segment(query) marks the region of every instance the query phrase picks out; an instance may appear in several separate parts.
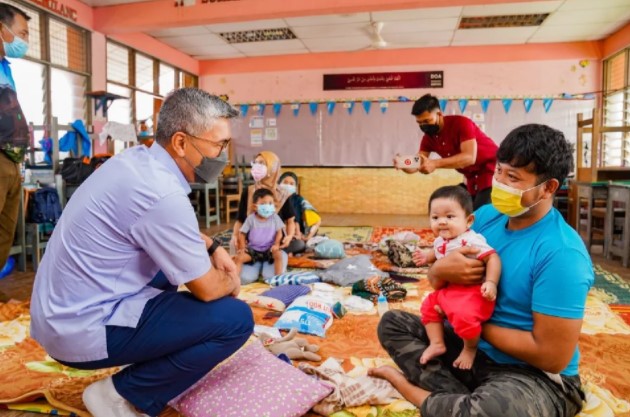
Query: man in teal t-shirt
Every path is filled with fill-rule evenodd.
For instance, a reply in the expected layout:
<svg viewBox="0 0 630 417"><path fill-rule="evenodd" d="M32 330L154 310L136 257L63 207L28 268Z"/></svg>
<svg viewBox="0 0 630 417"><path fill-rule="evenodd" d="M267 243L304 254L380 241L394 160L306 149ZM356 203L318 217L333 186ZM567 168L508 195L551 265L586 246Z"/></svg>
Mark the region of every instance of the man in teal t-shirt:
<svg viewBox="0 0 630 417"><path fill-rule="evenodd" d="M453 367L453 361L461 350L462 342L448 326L445 331L446 353L425 365L420 365L419 359L428 344L425 330L417 315L395 310L383 316L378 329L379 340L403 372L387 367L370 370L370 374L387 379L410 401L419 406L423 417L512 416L569 417L579 413L584 398L578 373L579 352L577 347L587 294L594 281L591 260L580 238L553 206L553 196L573 167L572 147L561 132L544 125L523 125L509 133L498 149L498 161L491 194L492 206L485 206L476 211L473 229L484 236L502 259L502 271L494 314L484 326L478 352L471 371L463 371ZM475 249L464 248L434 263L428 276L434 288L440 288L450 283L475 283L484 275L483 262L467 257L474 254Z"/></svg>

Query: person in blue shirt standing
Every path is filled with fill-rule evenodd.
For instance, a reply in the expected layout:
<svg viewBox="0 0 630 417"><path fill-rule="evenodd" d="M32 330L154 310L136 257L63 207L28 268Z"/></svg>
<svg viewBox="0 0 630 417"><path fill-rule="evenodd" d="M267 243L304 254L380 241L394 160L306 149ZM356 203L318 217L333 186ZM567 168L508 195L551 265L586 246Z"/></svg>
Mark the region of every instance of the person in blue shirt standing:
<svg viewBox="0 0 630 417"><path fill-rule="evenodd" d="M503 265L497 293L496 307L490 320L484 324L478 353L471 370L456 369L451 365L462 347L462 342L451 329L445 332L446 353L422 365L418 361L429 343L425 329L418 316L398 310L388 312L379 323L378 334L380 342L403 372L389 366L370 370L371 375L387 379L410 401L420 407L423 417L511 416L574 417L582 408L583 395L578 371L579 353L577 344L584 315L586 296L594 280L591 259L581 239L553 206L553 196L573 168L572 147L561 132L544 125L532 124L518 127L509 133L498 149L496 170L491 193L492 205L483 206L475 212L474 232L483 234L499 255ZM462 284L478 282L484 272L483 262L469 258L477 249L463 248L434 263L429 272L429 280L436 290L448 282Z"/></svg>
<svg viewBox="0 0 630 417"><path fill-rule="evenodd" d="M31 301L31 336L43 346L51 357L63 364L81 369L94 369L129 365L112 376L93 383L84 391L83 402L94 417L137 417L140 410L151 416L157 416L169 401L190 387L214 367L241 347L252 333L254 324L251 307L236 298L240 289L240 281L235 264L218 240L212 240L200 232L196 216L188 196L191 190L189 182L214 182L226 164L225 150L231 139L230 120L238 115L238 111L217 97L195 88L173 90L166 98L159 113L155 142L151 147L135 146L111 158L100 166L73 194L53 232L36 275ZM176 291L181 284L190 291Z"/></svg>
<svg viewBox="0 0 630 417"><path fill-rule="evenodd" d="M28 139L28 129L26 121L17 100L16 88L9 62L6 58L22 58L28 50L28 39L29 35L28 22L30 18L25 12L11 5L0 3L0 37L2 41L0 45L0 268L5 265L13 242L18 219L19 203L21 196L21 177L19 165L23 160Z"/></svg>

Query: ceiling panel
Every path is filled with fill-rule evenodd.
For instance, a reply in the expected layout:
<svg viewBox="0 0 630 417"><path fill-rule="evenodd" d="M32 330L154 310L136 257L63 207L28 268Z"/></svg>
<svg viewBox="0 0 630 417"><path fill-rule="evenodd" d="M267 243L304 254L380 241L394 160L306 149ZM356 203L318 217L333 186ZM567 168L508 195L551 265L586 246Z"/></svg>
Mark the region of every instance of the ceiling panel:
<svg viewBox="0 0 630 417"><path fill-rule="evenodd" d="M557 37L564 34L569 37L582 36L591 36L599 33L603 30L607 24L603 23L591 23L593 24L577 25L551 25L541 26L534 34L531 39L543 38L547 36Z"/></svg>
<svg viewBox="0 0 630 417"><path fill-rule="evenodd" d="M566 0L561 7L562 10L573 10L590 9L607 8L611 8L623 6L628 6L629 2L628 0L596 0L598 1L590 0Z"/></svg>
<svg viewBox="0 0 630 417"><path fill-rule="evenodd" d="M548 13L555 11L564 1L558 0L553 0L551 1L527 2L476 6L467 6L463 8L463 16L471 16L469 17L482 16L509 15L525 14Z"/></svg>
<svg viewBox="0 0 630 417"><path fill-rule="evenodd" d="M303 39L346 36L360 36L364 35L367 36L369 28L369 23L360 22L362 23L352 23L341 25L342 24L329 25L307 26L292 27L291 29L298 38Z"/></svg>
<svg viewBox="0 0 630 417"><path fill-rule="evenodd" d="M543 24L544 25L570 25L568 24L578 25L586 23L601 22L627 21L630 17L630 1L627 7L601 8L586 10L580 10L566 11L560 10L547 18Z"/></svg>
<svg viewBox="0 0 630 417"><path fill-rule="evenodd" d="M204 26L189 26L191 27L171 28L153 31L148 32L149 35L156 37L171 37L204 34L211 32Z"/></svg>
<svg viewBox="0 0 630 417"><path fill-rule="evenodd" d="M452 39L454 35L454 31L433 31L431 32L399 33L395 33L384 35L383 36L386 42L400 46L410 47L415 46L419 47L424 46L443 46L445 42L447 45Z"/></svg>
<svg viewBox="0 0 630 417"><path fill-rule="evenodd" d="M315 52L347 51L354 51L367 48L371 45L371 41L368 36L347 36L349 37L329 38L323 38L305 39L303 42L310 52Z"/></svg>
<svg viewBox="0 0 630 417"><path fill-rule="evenodd" d="M370 20L370 15L367 13L344 14L340 15L333 15L311 16L303 17L285 18L286 23L292 27L305 26L331 25L353 23L368 23Z"/></svg>
<svg viewBox="0 0 630 417"><path fill-rule="evenodd" d="M453 39L452 45L484 45L507 44L521 44L526 42L536 31L539 27L520 27L518 28L502 28L480 29L467 29L457 30Z"/></svg>
<svg viewBox="0 0 630 417"><path fill-rule="evenodd" d="M437 19L453 17L459 17L462 11L462 7L446 7L444 8L434 8L412 9L378 12L372 12L372 19L376 21L383 20L391 21L421 19Z"/></svg>
<svg viewBox="0 0 630 417"><path fill-rule="evenodd" d="M305 47L301 49L291 50L265 51L256 50L245 53L243 55L251 57L262 56L285 55L302 54L306 54L310 52Z"/></svg>
<svg viewBox="0 0 630 417"><path fill-rule="evenodd" d="M299 51L308 52L301 40L295 39L289 40L282 40L262 42L255 42L232 44L236 49L248 55L255 54L264 54L264 52L275 52L286 51L287 53L293 51Z"/></svg>
<svg viewBox="0 0 630 417"><path fill-rule="evenodd" d="M224 59L241 58L245 57L245 55L239 52L234 52L236 53L221 54L199 55L193 55L194 58L200 60L215 60Z"/></svg>
<svg viewBox="0 0 630 417"><path fill-rule="evenodd" d="M224 54L228 54L241 53L234 46L230 45L196 45L194 46L190 46L179 48L182 52L192 55L201 55Z"/></svg>
<svg viewBox="0 0 630 417"><path fill-rule="evenodd" d="M216 35L209 33L201 35L182 36L174 37L161 37L157 39L167 44L177 48L181 47L203 45L225 45L226 43L222 38Z"/></svg>
<svg viewBox="0 0 630 417"><path fill-rule="evenodd" d="M414 20L385 22L381 33L383 34L417 32L426 32L450 30L453 31L458 27L459 22L459 18L441 18L443 19L423 20Z"/></svg>
<svg viewBox="0 0 630 417"><path fill-rule="evenodd" d="M442 46L514 44L579 41L603 39L630 22L630 0L548 0L546 1L517 2L471 6L438 7L313 16L298 16L289 18L227 23L187 27L158 29L148 33L160 41L194 56L206 59L219 59L223 57L289 54L312 52L349 51L361 50L371 46L371 22L383 22L381 35L387 43L386 48L421 48ZM551 14L540 27L526 27L459 30L458 26L462 16L491 16L547 13ZM226 32L282 28L290 27L298 39L283 41L272 41L235 44L231 48L216 34ZM102 5L136 1L132 0L85 0L86 3Z"/></svg>
<svg viewBox="0 0 630 417"><path fill-rule="evenodd" d="M213 33L219 33L239 31L243 31L261 29L271 29L287 27L286 23L281 19L273 19L271 20L261 20L245 22L229 23L208 25L204 26Z"/></svg>

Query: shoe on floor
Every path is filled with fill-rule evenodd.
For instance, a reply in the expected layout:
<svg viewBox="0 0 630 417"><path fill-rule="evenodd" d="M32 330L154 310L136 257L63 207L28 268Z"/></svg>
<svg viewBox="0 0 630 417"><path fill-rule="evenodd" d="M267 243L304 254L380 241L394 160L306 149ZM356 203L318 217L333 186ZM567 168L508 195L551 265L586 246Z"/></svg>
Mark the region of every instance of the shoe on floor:
<svg viewBox="0 0 630 417"><path fill-rule="evenodd" d="M86 407L93 417L140 417L145 415L137 412L131 404L116 391L111 376L107 378L94 382L85 389L83 395L83 401Z"/></svg>

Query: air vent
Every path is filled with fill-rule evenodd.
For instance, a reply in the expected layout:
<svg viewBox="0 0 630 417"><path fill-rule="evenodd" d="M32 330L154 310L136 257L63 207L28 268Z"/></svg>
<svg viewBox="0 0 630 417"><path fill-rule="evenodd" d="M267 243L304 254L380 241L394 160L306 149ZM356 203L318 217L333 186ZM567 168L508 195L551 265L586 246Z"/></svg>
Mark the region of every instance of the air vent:
<svg viewBox="0 0 630 417"><path fill-rule="evenodd" d="M219 34L224 40L230 44L240 43L259 42L296 39L297 38L293 32L288 28L278 28L276 29L267 29L243 31L221 33Z"/></svg>
<svg viewBox="0 0 630 417"><path fill-rule="evenodd" d="M493 28L523 27L528 26L540 26L549 15L550 14L547 13L543 14L506 15L492 16L468 17L463 17L460 22L459 29L470 29Z"/></svg>

